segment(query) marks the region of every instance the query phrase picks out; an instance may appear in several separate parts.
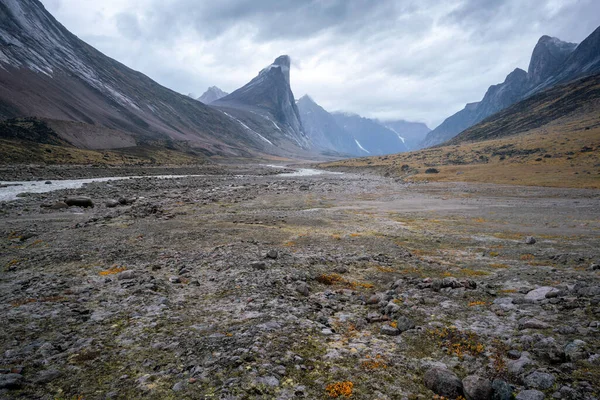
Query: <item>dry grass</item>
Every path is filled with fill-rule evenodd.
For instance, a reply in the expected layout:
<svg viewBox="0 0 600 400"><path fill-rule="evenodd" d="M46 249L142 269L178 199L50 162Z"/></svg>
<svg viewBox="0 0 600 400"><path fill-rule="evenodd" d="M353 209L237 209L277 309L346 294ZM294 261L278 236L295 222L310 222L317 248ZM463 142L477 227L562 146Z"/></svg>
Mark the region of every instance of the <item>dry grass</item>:
<svg viewBox="0 0 600 400"><path fill-rule="evenodd" d="M564 121L532 130L515 136L494 140L433 148L412 152L380 157L373 157L345 160L322 164L321 167L339 169L365 168L380 173L403 177L407 181L459 181L536 186L586 188L600 188L600 170L598 166L600 162L600 128L597 124L599 117L591 114L576 121ZM436 174L425 174L425 169L435 167L440 171ZM401 170L402 165L409 165L410 169L408 173ZM593 151L583 151L590 147Z"/></svg>

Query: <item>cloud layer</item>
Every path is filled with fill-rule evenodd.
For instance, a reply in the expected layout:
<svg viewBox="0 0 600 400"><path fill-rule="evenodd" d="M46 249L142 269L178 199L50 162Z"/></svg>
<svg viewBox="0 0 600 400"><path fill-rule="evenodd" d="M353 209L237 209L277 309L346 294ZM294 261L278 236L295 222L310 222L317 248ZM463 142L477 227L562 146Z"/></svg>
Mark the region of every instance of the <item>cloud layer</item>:
<svg viewBox="0 0 600 400"><path fill-rule="evenodd" d="M187 0L102 0L42 0L47 9L72 32L101 51L178 92L200 94L209 86L215 85L228 92L242 86L280 54L289 54L293 59L292 85L296 98L307 93L328 110L342 110L380 119L404 119L425 122L434 127L469 102L480 100L489 85L503 81L506 75L516 67L527 69L530 55L539 37L545 34L578 43L600 25L600 3L596 0L451 0L447 1L425 0L229 0L209 1Z"/></svg>

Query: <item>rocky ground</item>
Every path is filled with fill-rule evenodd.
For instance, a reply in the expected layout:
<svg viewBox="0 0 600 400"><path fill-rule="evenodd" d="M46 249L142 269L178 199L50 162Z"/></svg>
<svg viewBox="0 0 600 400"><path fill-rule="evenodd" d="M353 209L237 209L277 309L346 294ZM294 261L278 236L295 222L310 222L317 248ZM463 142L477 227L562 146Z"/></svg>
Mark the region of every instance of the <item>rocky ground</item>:
<svg viewBox="0 0 600 400"><path fill-rule="evenodd" d="M0 398L49 399L325 399L329 398L390 399L464 398L469 399L598 399L600 393L600 191L451 183L405 184L388 178L350 174L289 177L273 176L274 169L254 167L224 167L205 176L165 180L151 178L90 184L80 189L29 195L0 205ZM58 175L33 170L29 179L54 179Z"/></svg>

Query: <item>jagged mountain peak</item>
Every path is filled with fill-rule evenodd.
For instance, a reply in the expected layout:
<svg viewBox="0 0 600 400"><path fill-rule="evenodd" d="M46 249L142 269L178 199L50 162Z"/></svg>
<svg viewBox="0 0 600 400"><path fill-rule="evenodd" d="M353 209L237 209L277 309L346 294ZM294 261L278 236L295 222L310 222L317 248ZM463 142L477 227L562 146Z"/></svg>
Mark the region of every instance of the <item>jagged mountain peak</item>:
<svg viewBox="0 0 600 400"><path fill-rule="evenodd" d="M211 86L199 97L197 99L205 104L209 104L228 95L228 93L223 91L219 88L216 86Z"/></svg>
<svg viewBox="0 0 600 400"><path fill-rule="evenodd" d="M275 59L273 63L263 69L259 74L259 76L269 72L273 69L280 69L286 81L290 86L290 72L291 60L288 55L281 55Z"/></svg>
<svg viewBox="0 0 600 400"><path fill-rule="evenodd" d="M553 76L567 58L576 48L578 44L562 41L557 38L545 35L540 38L533 51L528 69L528 77L530 82L530 86L536 86Z"/></svg>

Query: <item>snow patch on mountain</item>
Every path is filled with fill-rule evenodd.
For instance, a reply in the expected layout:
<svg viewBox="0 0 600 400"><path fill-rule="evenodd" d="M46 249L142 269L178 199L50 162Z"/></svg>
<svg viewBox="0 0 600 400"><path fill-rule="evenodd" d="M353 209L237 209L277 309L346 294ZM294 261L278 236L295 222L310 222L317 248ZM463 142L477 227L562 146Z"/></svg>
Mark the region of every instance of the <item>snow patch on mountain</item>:
<svg viewBox="0 0 600 400"><path fill-rule="evenodd" d="M363 147L358 140L354 139L355 142L360 149L369 154L371 153Z"/></svg>

